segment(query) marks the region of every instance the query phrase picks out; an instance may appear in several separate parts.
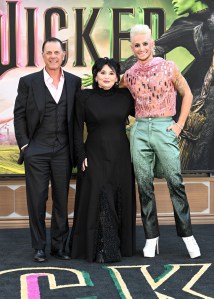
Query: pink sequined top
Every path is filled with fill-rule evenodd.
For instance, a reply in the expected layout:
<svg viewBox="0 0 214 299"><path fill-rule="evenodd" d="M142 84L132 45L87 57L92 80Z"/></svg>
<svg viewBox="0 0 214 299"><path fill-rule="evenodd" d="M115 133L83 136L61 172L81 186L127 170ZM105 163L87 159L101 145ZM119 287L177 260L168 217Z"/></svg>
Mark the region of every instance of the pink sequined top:
<svg viewBox="0 0 214 299"><path fill-rule="evenodd" d="M170 61L166 61L165 59L158 57L154 57L152 60L145 64L139 63L141 62L136 62L130 69L125 72L124 79L126 85L130 91L135 101L135 118L150 117L166 117L175 115L176 111L176 91L174 85L172 81L175 74L176 66L174 62Z"/></svg>

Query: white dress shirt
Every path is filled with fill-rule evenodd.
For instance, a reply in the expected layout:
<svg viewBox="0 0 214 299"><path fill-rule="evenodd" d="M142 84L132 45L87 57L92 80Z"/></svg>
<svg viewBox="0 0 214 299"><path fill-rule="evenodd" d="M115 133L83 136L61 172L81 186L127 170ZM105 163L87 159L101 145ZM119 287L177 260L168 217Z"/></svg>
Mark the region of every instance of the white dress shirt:
<svg viewBox="0 0 214 299"><path fill-rule="evenodd" d="M61 73L60 80L58 84L57 89L53 84L53 80L44 68L43 70L44 76L44 80L47 87L56 103L58 104L59 101L62 93L64 82L64 74L62 69L61 68Z"/></svg>

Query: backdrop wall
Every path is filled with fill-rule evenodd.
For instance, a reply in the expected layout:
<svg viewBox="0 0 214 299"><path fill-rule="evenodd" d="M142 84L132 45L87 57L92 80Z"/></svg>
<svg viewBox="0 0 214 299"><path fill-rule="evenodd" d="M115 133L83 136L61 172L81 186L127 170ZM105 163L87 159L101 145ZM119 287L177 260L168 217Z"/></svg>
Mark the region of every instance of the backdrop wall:
<svg viewBox="0 0 214 299"><path fill-rule="evenodd" d="M182 165L184 171L193 172L214 172L213 148L214 142L214 85L213 81L214 65L213 61L214 25L214 16L212 7L195 14L175 14L171 1L160 0L134 1L126 0L110 1L94 0L90 1L74 0L52 0L48 1L38 0L0 1L0 175L24 174L23 166L17 165L18 149L14 135L13 120L13 108L16 96L18 83L20 77L39 70L44 67L41 52L41 47L45 38L55 36L63 40L67 54L64 69L86 79L91 73L91 66L96 58L106 56L115 58L120 61L123 73L134 61L130 48L129 37L129 30L136 23L146 23L152 28L153 36L156 41L156 55L166 57L166 59L175 61L181 71L183 71L191 87L194 96L194 100L190 115L180 141ZM179 112L180 98L177 105Z"/></svg>

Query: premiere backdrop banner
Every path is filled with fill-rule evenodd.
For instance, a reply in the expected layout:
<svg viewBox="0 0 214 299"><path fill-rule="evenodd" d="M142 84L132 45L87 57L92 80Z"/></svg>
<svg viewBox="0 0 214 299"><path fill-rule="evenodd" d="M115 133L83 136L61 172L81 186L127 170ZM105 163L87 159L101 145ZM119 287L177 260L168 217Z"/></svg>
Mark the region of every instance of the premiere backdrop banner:
<svg viewBox="0 0 214 299"><path fill-rule="evenodd" d="M169 60L174 60L185 76L192 90L194 97L193 103L189 117L180 138L182 169L189 172L214 172L214 85L213 81L214 65L213 59L214 25L213 0L207 3L207 8L192 14L187 13L189 8L188 3L194 3L194 0L179 0L175 1L167 0L107 0L94 0L90 1L74 0L52 0L48 1L38 0L7 1L1 0L0 5L0 175L17 175L24 174L24 168L16 163L19 151L15 140L13 124L13 110L19 78L33 72L41 70L44 66L41 53L42 44L45 39L51 36L59 38L63 41L67 55L64 65L64 69L83 78L83 84L90 87L91 77L91 68L95 59L99 57L113 57L120 61L122 73L132 65L135 61L130 49L129 34L130 29L134 24L144 23L150 26L155 40L155 55L164 57ZM178 96L177 101L177 111L179 112L181 100Z"/></svg>

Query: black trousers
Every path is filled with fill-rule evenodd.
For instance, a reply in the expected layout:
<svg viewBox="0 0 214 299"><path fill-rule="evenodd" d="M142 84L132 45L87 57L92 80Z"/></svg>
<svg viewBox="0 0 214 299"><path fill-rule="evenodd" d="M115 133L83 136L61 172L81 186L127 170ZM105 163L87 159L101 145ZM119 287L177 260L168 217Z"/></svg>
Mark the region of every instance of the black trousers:
<svg viewBox="0 0 214 299"><path fill-rule="evenodd" d="M46 228L45 224L46 210L46 202L48 198L49 182L51 182L52 196L52 207L51 230L51 250L65 249L66 244L69 232L68 219L68 199L69 185L72 167L69 152L69 146L63 146L59 145L53 146L47 146L41 145L32 140L28 147L25 149L24 159L26 180L27 202L32 243L32 247L35 249L45 249L46 245Z"/></svg>

